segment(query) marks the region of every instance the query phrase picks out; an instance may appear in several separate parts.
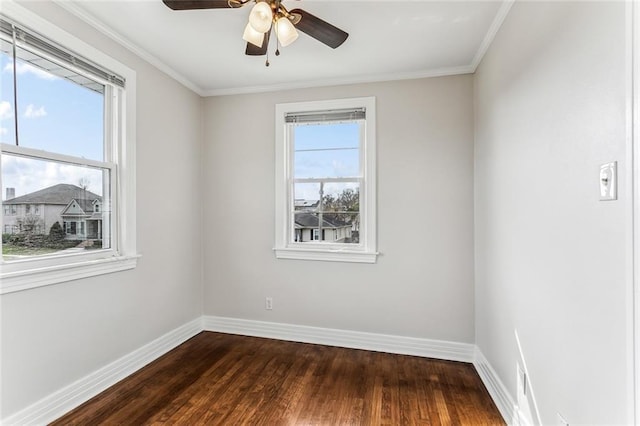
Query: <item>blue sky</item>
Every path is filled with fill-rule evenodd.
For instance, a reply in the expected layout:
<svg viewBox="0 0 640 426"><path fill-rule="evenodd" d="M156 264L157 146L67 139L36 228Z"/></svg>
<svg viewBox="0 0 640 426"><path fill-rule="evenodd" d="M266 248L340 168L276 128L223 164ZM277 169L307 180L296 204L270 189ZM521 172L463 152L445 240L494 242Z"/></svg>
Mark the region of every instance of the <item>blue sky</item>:
<svg viewBox="0 0 640 426"><path fill-rule="evenodd" d="M13 60L4 54L0 54L0 143L15 144L15 130L14 121L17 113L18 121L20 146L97 160L103 160L103 95L18 60L17 69L18 103L17 112L14 107L13 86ZM78 185L81 179L88 183L89 190L98 194L102 193L102 173L98 170L20 158L3 154L2 159L2 197L4 198L7 186L15 188L17 197L58 183L66 183Z"/></svg>
<svg viewBox="0 0 640 426"><path fill-rule="evenodd" d="M360 168L359 159L360 125L356 123L338 123L336 124L308 125L299 125L295 127L294 138L294 177L299 178L348 177L358 177ZM320 185L315 183L295 184L295 199L319 200L319 191ZM346 188L356 188L358 184L344 183L331 183L324 186L324 195L330 193L337 195Z"/></svg>
<svg viewBox="0 0 640 426"><path fill-rule="evenodd" d="M15 131L14 120L17 113L20 146L97 160L103 160L103 95L18 60L17 68L18 103L16 112L14 107L13 60L0 52L0 143L15 144ZM299 125L295 127L295 150L294 169L295 177L301 178L316 177L354 177L359 175L359 123L337 123L317 125ZM102 173L98 170L17 157L6 154L2 156L2 198L6 193L6 187L15 188L16 197L60 183L79 185L81 179L88 184L88 190L102 195ZM319 199L319 184L298 184L295 193L295 198ZM346 188L357 188L357 184L349 183L325 184L325 193L339 194Z"/></svg>

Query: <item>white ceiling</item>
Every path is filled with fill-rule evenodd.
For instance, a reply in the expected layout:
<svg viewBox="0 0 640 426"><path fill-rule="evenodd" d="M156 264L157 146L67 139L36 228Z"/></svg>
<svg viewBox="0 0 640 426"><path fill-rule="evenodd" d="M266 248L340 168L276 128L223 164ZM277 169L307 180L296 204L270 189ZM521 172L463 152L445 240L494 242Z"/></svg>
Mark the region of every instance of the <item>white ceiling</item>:
<svg viewBox="0 0 640 426"><path fill-rule="evenodd" d="M249 57L244 54L245 44L241 37L251 8L183 11L172 11L159 0L76 0L57 3L131 49L196 92L204 96L325 85L412 78L473 72L512 4L512 0L472 1L444 1L290 0L282 2L288 9L300 8L348 32L350 36L342 46L334 50L302 33L296 42L281 50L279 58L273 55L274 46L270 46L270 68L264 65L265 57Z"/></svg>

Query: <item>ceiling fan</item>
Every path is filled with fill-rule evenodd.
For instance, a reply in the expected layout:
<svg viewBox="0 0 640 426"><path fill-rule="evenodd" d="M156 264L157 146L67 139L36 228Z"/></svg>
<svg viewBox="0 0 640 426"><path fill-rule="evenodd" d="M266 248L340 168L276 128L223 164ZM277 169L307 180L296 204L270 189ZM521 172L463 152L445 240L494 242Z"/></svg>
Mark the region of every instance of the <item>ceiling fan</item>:
<svg viewBox="0 0 640 426"><path fill-rule="evenodd" d="M348 33L301 9L295 9L288 11L282 4L282 0L163 0L164 4L173 10L217 9L230 8L239 8L248 3L255 3L251 11L248 23L244 30L243 39L248 43L244 54L254 56L267 55L268 48L271 32L275 32L278 45L284 47L290 44L298 38L298 30L303 32L330 47L334 49L340 46L348 38ZM274 54L279 55L279 46ZM269 66L268 57L265 66Z"/></svg>

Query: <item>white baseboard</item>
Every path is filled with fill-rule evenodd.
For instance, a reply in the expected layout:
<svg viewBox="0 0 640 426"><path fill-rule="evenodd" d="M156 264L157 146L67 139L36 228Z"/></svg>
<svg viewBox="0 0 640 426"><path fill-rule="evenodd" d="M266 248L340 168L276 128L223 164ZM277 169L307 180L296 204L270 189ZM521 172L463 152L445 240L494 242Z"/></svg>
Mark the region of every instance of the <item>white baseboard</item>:
<svg viewBox="0 0 640 426"><path fill-rule="evenodd" d="M46 424L58 418L146 365L202 331L202 318L197 318L117 360L48 396L20 411L0 421L1 425L37 425Z"/></svg>
<svg viewBox="0 0 640 426"><path fill-rule="evenodd" d="M447 360L467 362L471 363L474 359L475 345L470 344L436 340L380 334L305 326L268 322L211 316L203 316L203 322L204 330L291 341L317 344L417 356Z"/></svg>
<svg viewBox="0 0 640 426"><path fill-rule="evenodd" d="M472 344L379 334L276 323L211 316L203 316L203 330L226 333L324 345L416 356L446 360L466 362L473 364L506 423L513 426L528 425L520 420L521 415L513 399L495 371L478 348Z"/></svg>
<svg viewBox="0 0 640 426"><path fill-rule="evenodd" d="M479 349L472 344L399 336L334 329L210 316L202 316L174 330L121 358L0 421L1 425L35 425L46 424L60 417L161 356L202 331L211 331L292 341L375 351L473 363L483 382L506 422L510 425L520 425L517 406L503 383Z"/></svg>
<svg viewBox="0 0 640 426"><path fill-rule="evenodd" d="M505 421L509 425L517 426L526 424L521 422L521 415L513 398L495 371L477 346L476 348L473 363L480 377Z"/></svg>

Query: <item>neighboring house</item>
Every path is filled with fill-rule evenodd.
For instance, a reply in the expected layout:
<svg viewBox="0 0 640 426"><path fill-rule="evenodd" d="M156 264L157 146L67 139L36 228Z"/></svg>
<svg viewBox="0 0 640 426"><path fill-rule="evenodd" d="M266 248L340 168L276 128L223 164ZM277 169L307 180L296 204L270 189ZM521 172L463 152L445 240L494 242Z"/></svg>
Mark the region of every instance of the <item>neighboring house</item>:
<svg viewBox="0 0 640 426"><path fill-rule="evenodd" d="M295 230L294 241L299 242L315 241L338 242L350 242L352 235L352 227L350 224L338 225L329 220L323 218L322 223L322 229L319 225L320 222L317 214L307 213L295 213Z"/></svg>
<svg viewBox="0 0 640 426"><path fill-rule="evenodd" d="M294 199L294 206L296 211L312 211L316 210L319 204L319 200Z"/></svg>
<svg viewBox="0 0 640 426"><path fill-rule="evenodd" d="M93 240L102 240L102 202L100 198L95 199L74 199L64 208L60 214L67 239L71 239L84 240L88 239Z"/></svg>
<svg viewBox="0 0 640 426"><path fill-rule="evenodd" d="M100 196L78 186L67 184L59 184L15 198L15 188L7 188L6 198L3 202L3 233L12 234L23 232L32 232L38 234L48 234L52 225L57 222L64 228L67 239L76 240L98 240L102 238L102 200Z"/></svg>

